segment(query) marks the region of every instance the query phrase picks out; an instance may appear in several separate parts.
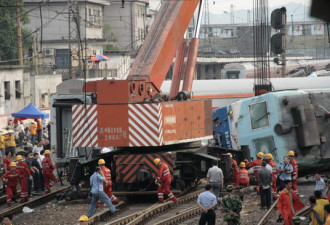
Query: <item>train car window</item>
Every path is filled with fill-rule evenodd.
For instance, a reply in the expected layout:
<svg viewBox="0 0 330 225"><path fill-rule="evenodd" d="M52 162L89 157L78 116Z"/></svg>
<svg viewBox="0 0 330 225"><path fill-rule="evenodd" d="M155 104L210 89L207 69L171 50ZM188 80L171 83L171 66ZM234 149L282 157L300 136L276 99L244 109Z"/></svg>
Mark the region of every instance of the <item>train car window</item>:
<svg viewBox="0 0 330 225"><path fill-rule="evenodd" d="M226 73L227 79L239 79L239 77L240 71L227 71Z"/></svg>
<svg viewBox="0 0 330 225"><path fill-rule="evenodd" d="M251 122L251 125L252 129L257 129L267 127L269 126L269 114L266 102L260 102L262 103L257 103L249 106Z"/></svg>
<svg viewBox="0 0 330 225"><path fill-rule="evenodd" d="M273 136L267 136L269 137L265 137L256 139L253 140L255 151L256 152L262 152L265 154L270 153L273 155L274 159L276 159L278 158L276 149L275 145L274 138Z"/></svg>

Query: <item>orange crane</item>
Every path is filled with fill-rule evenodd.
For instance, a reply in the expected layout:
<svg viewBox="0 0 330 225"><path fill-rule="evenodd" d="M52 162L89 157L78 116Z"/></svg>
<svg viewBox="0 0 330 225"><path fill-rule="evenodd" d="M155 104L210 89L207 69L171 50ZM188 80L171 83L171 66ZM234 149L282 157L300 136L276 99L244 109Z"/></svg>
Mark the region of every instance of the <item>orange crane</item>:
<svg viewBox="0 0 330 225"><path fill-rule="evenodd" d="M198 37L203 5L203 0L191 0L187 1L164 1L160 11L153 24L136 58L128 76L127 80L105 80L86 82L83 91L94 96L93 105L73 105L72 110L72 142L74 147L145 147L171 145L181 143L187 143L212 138L212 127L211 114L212 108L210 100L191 100L190 98L199 42ZM195 30L195 36L190 42L182 91L179 91L187 40L183 40L184 34L195 11L199 5L197 24ZM160 88L177 52L177 57L170 99L162 94Z"/></svg>

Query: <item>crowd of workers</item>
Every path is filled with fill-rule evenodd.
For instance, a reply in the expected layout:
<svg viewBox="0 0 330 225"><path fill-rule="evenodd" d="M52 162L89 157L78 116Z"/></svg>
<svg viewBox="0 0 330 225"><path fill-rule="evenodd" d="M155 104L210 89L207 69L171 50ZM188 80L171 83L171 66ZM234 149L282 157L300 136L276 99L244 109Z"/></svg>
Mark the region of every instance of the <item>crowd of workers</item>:
<svg viewBox="0 0 330 225"><path fill-rule="evenodd" d="M295 213L305 206L300 202L298 192L297 180L298 176L298 165L295 160L293 151L289 151L287 156L283 157L283 163L277 166L273 159L273 156L269 153L265 155L262 152L256 153L257 159L250 162L246 159L238 164L233 158L232 154L228 153L232 163L233 178L231 182L233 185L226 186L227 195L222 198L221 203L223 214L223 220L231 225L240 224L240 212L242 208L242 202L240 197L236 194L242 187L250 185L250 178L248 169L252 168L255 182L257 185L257 191L260 195L261 201L261 208L271 209L272 199L277 199L277 206L280 216L279 221L284 221L284 225L294 225L296 220ZM44 144L42 134L38 132L37 125L33 122L28 130L35 129L36 132L30 132L30 141L37 141L31 152L24 154L18 154L16 151L16 142L21 143L12 131L8 137L4 135L0 136L0 143L5 142L4 147L3 165L5 173L2 178L4 182L7 195L7 205L11 207L12 201L16 202L17 190L17 186L20 185L21 195L21 202L27 202L31 194L31 188L33 182L34 191L44 190L46 194L50 192L50 188L57 180L53 173L54 167L50 158L50 150L44 150ZM94 173L90 178L91 192L92 201L89 207L87 215L82 215L79 219L80 224L88 224L88 218L92 217L95 212L96 207L100 207L100 202L104 203L112 213L116 211L115 204L119 201L112 192L112 185L111 170L105 166L106 163L104 159L100 159ZM208 170L207 177L207 184L204 192L199 195L197 202L202 211L199 223L201 225L207 224L214 225L216 220L216 211L219 206L219 193L224 187L224 177L222 171L218 166L218 162L214 161L212 167ZM330 225L330 182L326 183L318 173L315 176L316 183L314 195L309 198L311 215L311 225ZM156 158L153 163L158 167L158 173L154 182L158 187L158 199L160 203L164 202L164 194L175 203L178 200L170 190L172 178L168 165L160 159ZM7 216L4 221L11 221L13 217ZM24 136L23 141L28 137ZM15 145L10 143L15 141Z"/></svg>
<svg viewBox="0 0 330 225"><path fill-rule="evenodd" d="M54 167L50 157L51 151L46 149L50 148L48 139L49 127L44 129L41 119L36 119L25 127L22 121L15 125L9 121L6 132L2 131L0 134L0 163L3 167L4 174L2 175L3 187L3 193L7 193L7 205L10 207L13 201L17 202L17 191L19 185L20 193L20 202L27 202L31 195L43 191L47 194L49 193L52 186L57 180L53 173Z"/></svg>

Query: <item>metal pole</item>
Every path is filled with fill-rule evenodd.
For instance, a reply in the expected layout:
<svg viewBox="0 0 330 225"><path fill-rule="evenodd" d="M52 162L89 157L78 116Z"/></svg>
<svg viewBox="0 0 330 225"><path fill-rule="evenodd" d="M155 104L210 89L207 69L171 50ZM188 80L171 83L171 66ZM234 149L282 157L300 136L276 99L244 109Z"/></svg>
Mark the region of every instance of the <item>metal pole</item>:
<svg viewBox="0 0 330 225"><path fill-rule="evenodd" d="M282 27L281 31L282 39L282 52L281 56L282 60L282 71L281 76L284 77L286 76L286 31L286 12L283 12L282 15Z"/></svg>
<svg viewBox="0 0 330 225"><path fill-rule="evenodd" d="M72 37L71 32L71 8L72 10L71 5L71 0L68 0L68 32L69 36L68 40L69 56L69 77L72 78L72 57L71 40Z"/></svg>
<svg viewBox="0 0 330 225"><path fill-rule="evenodd" d="M23 50L22 37L21 20L21 13L19 1L17 1L16 4L17 4L16 11L16 15L17 31L18 49L19 61L19 65L22 66L23 66Z"/></svg>

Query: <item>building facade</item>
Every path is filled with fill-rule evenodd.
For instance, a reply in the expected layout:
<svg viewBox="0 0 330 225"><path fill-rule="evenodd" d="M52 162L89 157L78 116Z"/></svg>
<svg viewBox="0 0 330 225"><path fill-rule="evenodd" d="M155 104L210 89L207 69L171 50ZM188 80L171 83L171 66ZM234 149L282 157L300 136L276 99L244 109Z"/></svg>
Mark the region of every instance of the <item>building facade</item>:
<svg viewBox="0 0 330 225"><path fill-rule="evenodd" d="M114 39L114 45L106 49L106 50L110 51L115 50L121 50L128 51L133 53L137 52L139 48L143 42L146 36L147 28L150 24L148 23L147 12L147 8L149 4L149 0L125 0L125 4L123 6L121 1L114 0L110 0L110 6L106 6L104 9L104 24L109 26Z"/></svg>
<svg viewBox="0 0 330 225"><path fill-rule="evenodd" d="M30 21L26 26L37 38L36 44L37 52L41 52L42 56L38 63L46 67L57 69L77 68L79 65L80 73L82 69L83 59L88 59L91 55L103 54L103 49L107 41L104 37L103 23L104 7L110 5L109 1L99 0L78 0L77 7L73 6L74 1L60 0L51 0L40 3L32 0L24 0L25 9L28 13ZM75 76L80 75L76 70Z"/></svg>

